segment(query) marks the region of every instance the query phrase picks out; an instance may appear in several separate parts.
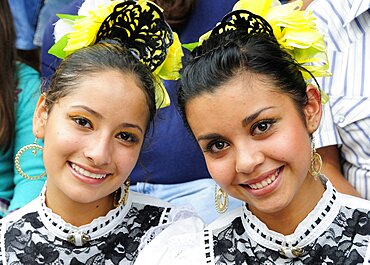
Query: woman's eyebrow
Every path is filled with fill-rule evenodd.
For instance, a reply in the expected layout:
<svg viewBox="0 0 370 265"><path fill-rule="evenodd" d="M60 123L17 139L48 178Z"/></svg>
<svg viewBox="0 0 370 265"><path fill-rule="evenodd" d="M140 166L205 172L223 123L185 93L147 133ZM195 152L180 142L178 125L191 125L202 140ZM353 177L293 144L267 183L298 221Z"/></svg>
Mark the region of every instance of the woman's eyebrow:
<svg viewBox="0 0 370 265"><path fill-rule="evenodd" d="M271 106L273 107L269 107L263 108L250 115L245 117L242 122L243 127L247 126L250 123L254 120L263 112L270 109L275 108L275 107Z"/></svg>
<svg viewBox="0 0 370 265"><path fill-rule="evenodd" d="M197 141L211 140L214 139L220 138L220 135L215 133L209 133L211 134L200 135L197 139Z"/></svg>

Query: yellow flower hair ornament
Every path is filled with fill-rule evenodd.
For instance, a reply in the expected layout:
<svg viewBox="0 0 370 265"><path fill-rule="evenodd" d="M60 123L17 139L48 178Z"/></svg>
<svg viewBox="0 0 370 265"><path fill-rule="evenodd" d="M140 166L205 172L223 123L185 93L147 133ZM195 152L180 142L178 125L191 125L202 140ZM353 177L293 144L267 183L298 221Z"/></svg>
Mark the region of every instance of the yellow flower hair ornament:
<svg viewBox="0 0 370 265"><path fill-rule="evenodd" d="M200 45L212 35L231 30L237 30L246 31L246 34L253 34L262 31L271 36L275 37L281 48L291 55L298 64L308 70L315 77L329 76L328 67L328 62L323 34L319 32L314 22L314 16L311 11L304 11L300 10L302 4L301 0L282 5L278 0L239 0L235 5L232 12L226 15L222 20L215 28L201 36L198 43L194 43L183 45L185 48L192 49ZM313 78L308 72L301 70L303 78L307 81ZM322 103L326 103L329 97L321 90Z"/></svg>
<svg viewBox="0 0 370 265"><path fill-rule="evenodd" d="M178 36L174 33L166 22L162 13L162 9L155 4L149 1L141 0L137 2L131 1L105 1L101 0L101 4L96 8L86 11L87 15L81 16L63 15L59 15L60 19L69 26L63 27L65 34L57 32L58 27L55 28L55 36L58 36L57 42L50 48L49 53L63 59L67 56L75 51L84 47L90 46L100 41L109 40L114 40L126 47L144 64L150 68L156 81L156 104L157 108L169 106L170 102L169 96L160 79L171 80L176 80L180 78L179 72L182 67L181 60L183 54Z"/></svg>

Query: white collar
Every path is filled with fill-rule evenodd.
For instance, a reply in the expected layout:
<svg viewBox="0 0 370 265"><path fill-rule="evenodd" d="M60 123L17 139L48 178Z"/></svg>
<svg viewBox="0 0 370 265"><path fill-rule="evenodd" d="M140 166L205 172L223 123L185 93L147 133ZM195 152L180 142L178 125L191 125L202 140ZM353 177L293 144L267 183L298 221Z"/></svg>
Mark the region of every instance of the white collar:
<svg viewBox="0 0 370 265"><path fill-rule="evenodd" d="M271 230L245 207L243 207L243 214L242 221L245 228L252 238L257 242L271 249L278 251L282 249L286 249L301 248L307 245L316 239L330 224L338 214L340 207L340 203L338 199L338 194L330 182L324 177L322 177L326 185L326 189L321 198L315 207L305 219L298 225L293 234L287 236Z"/></svg>
<svg viewBox="0 0 370 265"><path fill-rule="evenodd" d="M370 9L370 1L368 0L355 0L351 3L352 5L344 21L343 27L345 27L349 24L356 18L358 17L363 13Z"/></svg>
<svg viewBox="0 0 370 265"><path fill-rule="evenodd" d="M46 228L57 237L75 244L77 246L82 246L85 242L96 239L112 231L123 220L131 206L132 202L132 198L129 193L126 205L120 204L120 206L109 211L107 215L96 218L91 223L78 227L66 222L58 215L45 205L46 182L39 197L40 207L38 211L41 219ZM74 242L70 242L73 237Z"/></svg>

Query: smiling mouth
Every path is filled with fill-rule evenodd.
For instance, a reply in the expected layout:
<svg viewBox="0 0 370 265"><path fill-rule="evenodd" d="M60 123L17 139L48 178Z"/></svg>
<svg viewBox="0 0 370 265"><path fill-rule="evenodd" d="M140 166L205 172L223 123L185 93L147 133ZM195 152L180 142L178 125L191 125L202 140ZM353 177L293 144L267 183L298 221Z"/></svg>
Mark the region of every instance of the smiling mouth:
<svg viewBox="0 0 370 265"><path fill-rule="evenodd" d="M71 167L77 172L83 176L86 177L96 179L102 179L106 177L108 175L106 174L98 174L90 172L76 165L77 164L70 163Z"/></svg>
<svg viewBox="0 0 370 265"><path fill-rule="evenodd" d="M274 174L266 178L260 182L252 184L246 185L249 186L251 189L256 190L261 189L269 185L274 182L281 171L282 167L279 167Z"/></svg>

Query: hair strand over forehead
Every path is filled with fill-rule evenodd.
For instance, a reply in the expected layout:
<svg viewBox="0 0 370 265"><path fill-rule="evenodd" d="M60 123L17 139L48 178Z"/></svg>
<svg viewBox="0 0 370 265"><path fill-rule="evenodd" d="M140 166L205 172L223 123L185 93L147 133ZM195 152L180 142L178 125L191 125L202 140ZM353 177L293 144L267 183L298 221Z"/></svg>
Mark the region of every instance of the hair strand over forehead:
<svg viewBox="0 0 370 265"><path fill-rule="evenodd" d="M78 50L63 60L52 78L50 85L44 94L46 97L46 105L50 111L57 101L65 96L78 87L79 83L85 78L103 71L115 70L123 74L132 74L138 81L138 85L143 91L146 97L149 111L149 119L152 120L156 112L155 101L155 85L152 73L148 67L140 62L128 49L112 42L103 41L91 46ZM106 86L107 92L109 94L109 86Z"/></svg>
<svg viewBox="0 0 370 265"><path fill-rule="evenodd" d="M223 32L212 36L192 52L194 58L187 66L184 71L182 82L182 88L179 95L179 104L183 115L185 115L185 106L188 101L204 93L211 93L240 73L244 73L257 74L270 81L277 91L285 94L292 98L299 112L303 113L302 107L307 103L306 88L306 83L300 71L300 67L289 54L282 50L274 37L263 32L252 34L247 34L241 30Z"/></svg>

